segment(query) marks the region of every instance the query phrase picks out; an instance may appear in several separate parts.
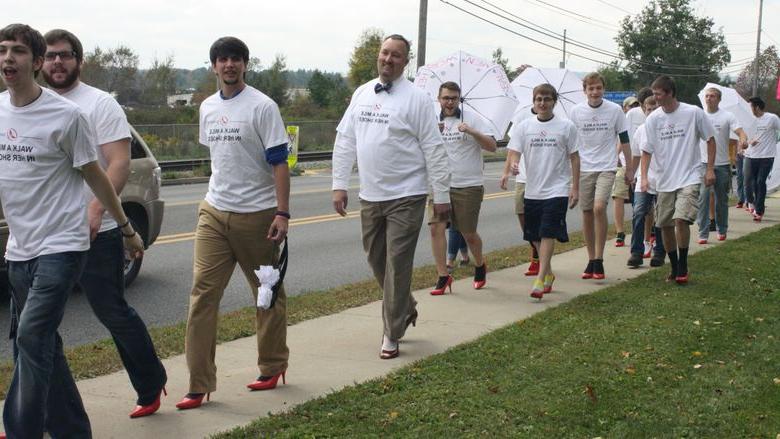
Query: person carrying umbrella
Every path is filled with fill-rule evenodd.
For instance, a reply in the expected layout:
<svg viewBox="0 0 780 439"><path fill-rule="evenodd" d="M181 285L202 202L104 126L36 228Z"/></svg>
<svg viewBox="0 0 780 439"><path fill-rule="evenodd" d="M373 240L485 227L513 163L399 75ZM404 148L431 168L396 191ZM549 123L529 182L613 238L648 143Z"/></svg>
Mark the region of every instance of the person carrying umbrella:
<svg viewBox="0 0 780 439"><path fill-rule="evenodd" d="M487 123L475 111L462 111L459 107L461 90L457 83L448 80L439 87L438 99L441 109L439 124L449 160L451 179L450 183L451 217L452 226L462 234L475 259L473 287L478 290L485 286L487 269L482 252L482 241L477 231L478 218L484 194L482 150L494 152L497 146L496 142ZM445 256L446 247L445 234L447 218L434 216L431 209L429 215L432 248L438 274L438 278L435 288L431 291L431 295L442 295L448 286L451 291L452 276L447 272ZM433 200L429 204L432 210Z"/></svg>

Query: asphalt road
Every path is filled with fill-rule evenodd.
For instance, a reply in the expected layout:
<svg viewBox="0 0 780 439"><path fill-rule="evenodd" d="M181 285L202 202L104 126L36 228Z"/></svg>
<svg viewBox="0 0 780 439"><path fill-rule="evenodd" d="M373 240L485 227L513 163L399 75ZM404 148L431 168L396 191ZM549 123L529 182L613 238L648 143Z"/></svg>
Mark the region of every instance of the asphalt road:
<svg viewBox="0 0 780 439"><path fill-rule="evenodd" d="M318 174L310 173L292 179L291 212L294 216L289 233L290 263L285 281L288 295L297 295L371 278L372 274L366 262L360 239L359 204L357 197L357 176L353 176L348 209L352 214L343 219L334 214L330 200L331 175L327 171ZM166 202L165 215L160 236L155 244L147 250L139 276L126 293L127 300L138 312L149 326L163 326L186 320L192 273L193 231L195 227L197 206L207 190L207 184L163 186L162 195ZM513 213L513 189L502 191L497 187L503 163L487 163L485 171L486 196L482 206L479 229L486 252L523 243L516 217ZM69 300L60 332L66 346L74 346L109 337L109 332L96 320L84 296L75 292ZM252 297L242 273L237 268L221 302L221 313L252 305ZM433 263L427 227L422 228L415 257L415 267ZM0 305L0 332L7 335L9 324L8 303ZM570 231L580 230L581 218L579 208L569 212L568 223ZM11 358L11 347L7 337L0 342L0 359Z"/></svg>

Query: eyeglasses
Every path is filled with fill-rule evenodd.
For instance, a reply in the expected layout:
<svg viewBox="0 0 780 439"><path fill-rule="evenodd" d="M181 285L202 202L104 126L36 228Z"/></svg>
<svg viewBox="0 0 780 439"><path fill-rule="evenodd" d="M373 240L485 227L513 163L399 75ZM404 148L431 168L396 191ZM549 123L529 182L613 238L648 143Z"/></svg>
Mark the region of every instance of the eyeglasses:
<svg viewBox="0 0 780 439"><path fill-rule="evenodd" d="M552 102L555 100L551 97L547 96L542 97L541 96L534 98L534 102Z"/></svg>
<svg viewBox="0 0 780 439"><path fill-rule="evenodd" d="M459 100L461 98L457 97L441 96L443 97L440 97L441 100L449 102L454 102Z"/></svg>
<svg viewBox="0 0 780 439"><path fill-rule="evenodd" d="M76 55L76 52L71 50L72 51L49 52L44 53L44 59L47 61L54 61L58 57L63 61L68 61L74 59Z"/></svg>

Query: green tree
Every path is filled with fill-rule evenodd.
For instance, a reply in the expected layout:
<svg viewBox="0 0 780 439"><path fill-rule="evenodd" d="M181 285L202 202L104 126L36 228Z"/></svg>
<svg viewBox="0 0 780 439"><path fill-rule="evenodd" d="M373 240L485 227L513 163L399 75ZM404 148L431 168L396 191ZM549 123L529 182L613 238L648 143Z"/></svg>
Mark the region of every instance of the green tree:
<svg viewBox="0 0 780 439"><path fill-rule="evenodd" d="M763 99L767 105L766 110L775 113L780 112L780 103L776 98L776 91L777 79L780 74L780 59L776 46L768 46L760 55L757 60L744 67L737 77L735 88L743 97L748 98L753 95L752 91L753 87L755 67L757 61L758 67L758 82L757 95Z"/></svg>
<svg viewBox="0 0 780 439"><path fill-rule="evenodd" d="M175 92L176 86L176 73L174 67L174 56L168 55L165 59L161 60L155 58L152 63L151 68L144 73L143 78L143 88L141 92L141 102L148 105L165 105L167 102L167 96Z"/></svg>
<svg viewBox="0 0 780 439"><path fill-rule="evenodd" d="M381 29L371 28L363 31L352 53L349 63L349 72L348 76L349 82L352 87L356 87L370 80L378 77L377 60L377 56L381 47L384 33Z"/></svg>
<svg viewBox="0 0 780 439"><path fill-rule="evenodd" d="M331 79L326 76L319 70L315 70L308 83L308 87L310 94L311 101L316 105L322 108L327 107L330 103L331 97L331 93L335 84Z"/></svg>
<svg viewBox="0 0 780 439"><path fill-rule="evenodd" d="M492 61L502 67L510 81L514 80L520 73L510 67L508 58L503 58L503 50L499 47L492 52Z"/></svg>
<svg viewBox="0 0 780 439"><path fill-rule="evenodd" d="M722 29L713 30L714 20L709 17L698 17L690 4L690 0L652 0L638 15L625 17L621 23L621 29L615 39L620 53L627 63L625 69L630 75L635 75L641 85L649 84L658 75L665 74L674 78L677 85L678 97L681 101L698 102L697 93L707 81L717 82L719 71L730 62L731 57Z"/></svg>
<svg viewBox="0 0 780 439"><path fill-rule="evenodd" d="M126 46L120 45L113 49L105 51L97 47L91 52L85 54L81 77L85 82L108 92L115 92L119 103L125 105L138 98L139 90L137 79L139 57L133 50Z"/></svg>
<svg viewBox="0 0 780 439"><path fill-rule="evenodd" d="M258 58L251 58L248 66L247 83L255 87L267 95L276 102L279 107L285 107L288 103L288 97L287 93L288 87L288 83L286 73L286 59L284 55L277 54L273 62L269 68L263 70Z"/></svg>
<svg viewBox="0 0 780 439"><path fill-rule="evenodd" d="M629 72L621 68L618 61L614 61L610 63L600 66L597 70L604 78L606 83L605 85L607 90L613 90L617 91L628 90L634 90L642 87L638 86L639 80Z"/></svg>

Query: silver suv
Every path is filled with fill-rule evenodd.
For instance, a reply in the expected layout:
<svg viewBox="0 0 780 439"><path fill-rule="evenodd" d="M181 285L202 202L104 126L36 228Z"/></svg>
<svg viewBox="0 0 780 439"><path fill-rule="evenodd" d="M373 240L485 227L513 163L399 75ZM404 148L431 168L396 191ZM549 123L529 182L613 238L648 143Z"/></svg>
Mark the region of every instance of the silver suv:
<svg viewBox="0 0 780 439"><path fill-rule="evenodd" d="M164 201L160 198L161 176L161 170L156 159L147 145L135 129L131 127L131 161L129 178L120 196L124 210L134 227L142 237L147 248L154 243L159 234L164 212ZM0 290L7 288L5 252L9 231L0 206L0 277ZM126 259L125 268L125 286L130 285L139 273L143 258Z"/></svg>

